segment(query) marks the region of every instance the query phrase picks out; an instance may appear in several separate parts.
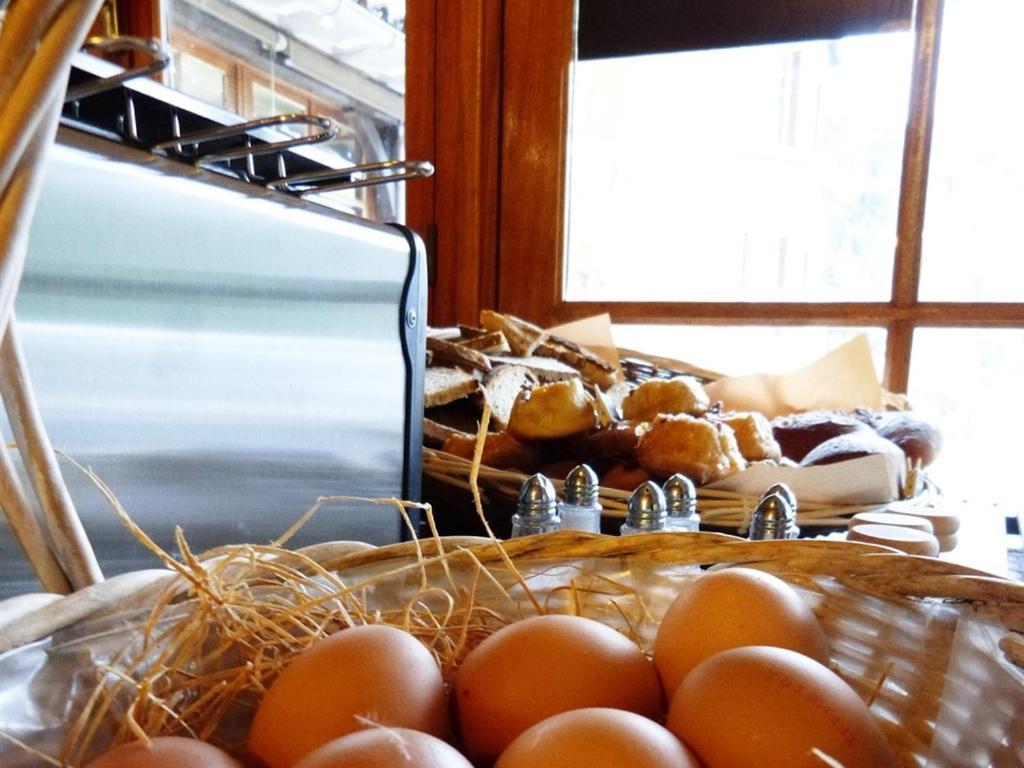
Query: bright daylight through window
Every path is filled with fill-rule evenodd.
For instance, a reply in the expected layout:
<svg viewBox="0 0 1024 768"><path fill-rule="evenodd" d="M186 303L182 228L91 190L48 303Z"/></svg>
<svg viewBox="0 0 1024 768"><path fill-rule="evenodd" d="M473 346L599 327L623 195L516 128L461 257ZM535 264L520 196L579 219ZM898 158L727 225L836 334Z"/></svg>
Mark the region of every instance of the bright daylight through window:
<svg viewBox="0 0 1024 768"><path fill-rule="evenodd" d="M816 40L577 61L574 67L569 153L568 226L563 289L565 301L617 302L620 308L650 302L750 302L781 302L820 306L835 302L890 302L896 266L903 153L912 93L915 29ZM944 427L948 448L933 473L953 500L967 499L1017 515L1010 478L1024 462L1024 452L1007 438L1024 428L1024 333L1019 322L985 313L985 302L1024 302L1024 4L1018 0L947 0L939 6L938 68L917 301L958 303L960 316L946 328L941 303L929 315L908 310L913 335L908 392L912 404ZM881 376L886 358L887 322L838 328L774 323L762 325L617 324L616 342L731 374L787 371L809 362L858 332L866 331ZM999 419L977 419L981 405L999 410Z"/></svg>

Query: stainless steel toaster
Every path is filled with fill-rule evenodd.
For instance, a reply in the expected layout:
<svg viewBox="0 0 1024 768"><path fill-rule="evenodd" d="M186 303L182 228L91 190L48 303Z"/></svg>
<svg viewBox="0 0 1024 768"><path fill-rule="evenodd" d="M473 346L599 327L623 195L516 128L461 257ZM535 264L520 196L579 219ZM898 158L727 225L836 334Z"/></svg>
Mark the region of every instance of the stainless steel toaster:
<svg viewBox="0 0 1024 768"><path fill-rule="evenodd" d="M180 526L196 551L227 543L266 542L279 535L323 495L416 499L419 495L426 284L422 243L403 226L377 224L115 141L63 126L49 160L16 311L30 375L53 446L101 477L134 520L162 546L172 551L175 526ZM106 575L158 564L121 523L91 480L69 460L62 469L81 518ZM395 507L348 501L324 506L290 544L346 539L382 544L400 539L407 527ZM0 597L39 590L5 523L0 522ZM10 427L0 418L4 439L11 439Z"/></svg>

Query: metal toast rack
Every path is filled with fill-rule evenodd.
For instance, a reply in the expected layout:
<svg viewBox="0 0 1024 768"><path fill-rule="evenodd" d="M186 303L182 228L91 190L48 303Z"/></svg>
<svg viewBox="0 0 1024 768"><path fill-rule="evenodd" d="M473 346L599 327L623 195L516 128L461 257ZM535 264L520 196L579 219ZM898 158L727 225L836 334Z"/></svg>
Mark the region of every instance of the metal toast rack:
<svg viewBox="0 0 1024 768"><path fill-rule="evenodd" d="M331 141L338 135L338 127L331 118L314 114L286 114L227 124L197 110L194 105L174 104L147 94L144 88L126 88L127 81L150 76L167 68L171 59L156 40L128 36L111 38L90 38L82 48L83 53L101 56L128 52L150 58L147 64L102 77L78 60L73 68L62 116L63 123L165 156L300 198L324 193L429 177L435 170L428 161L395 160L334 168L290 150ZM309 126L309 132L302 136L284 136L276 129L290 125Z"/></svg>

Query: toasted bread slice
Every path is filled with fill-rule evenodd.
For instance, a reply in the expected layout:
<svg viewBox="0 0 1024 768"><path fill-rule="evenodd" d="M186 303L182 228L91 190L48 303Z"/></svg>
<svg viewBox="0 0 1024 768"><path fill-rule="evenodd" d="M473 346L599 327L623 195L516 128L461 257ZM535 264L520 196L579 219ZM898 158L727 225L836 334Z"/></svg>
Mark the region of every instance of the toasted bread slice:
<svg viewBox="0 0 1024 768"><path fill-rule="evenodd" d="M504 335L501 331L496 331L492 332L488 332L479 336L463 339L457 342L458 346L488 354L501 353L510 351L510 347Z"/></svg>
<svg viewBox="0 0 1024 768"><path fill-rule="evenodd" d="M455 367L432 367L426 369L424 375L424 407L429 408L453 402L478 391L480 386L479 378L474 374Z"/></svg>
<svg viewBox="0 0 1024 768"><path fill-rule="evenodd" d="M547 383L577 378L581 378L581 374L575 369L555 359L536 356L520 357L511 357L495 355L491 355L490 360L494 366L510 364L522 366L530 370L541 383Z"/></svg>
<svg viewBox="0 0 1024 768"><path fill-rule="evenodd" d="M491 370L491 363L484 354L468 347L438 338L428 337L426 341L426 350L432 353L433 364L452 365L471 370L477 370L484 372Z"/></svg>
<svg viewBox="0 0 1024 768"><path fill-rule="evenodd" d="M539 380L527 367L515 364L506 364L495 368L483 378L482 389L484 398L491 410L491 419L498 430L506 430L513 405L521 390L537 384Z"/></svg>
<svg viewBox="0 0 1024 768"><path fill-rule="evenodd" d="M618 379L618 372L614 366L591 351L567 339L557 336L552 336L537 346L536 354L540 356L554 358L578 370L584 379L604 389L610 388Z"/></svg>
<svg viewBox="0 0 1024 768"><path fill-rule="evenodd" d="M501 331L505 336L514 355L522 357L533 355L538 346L547 338L547 334L539 327L514 316L500 313L485 309L480 312L480 323L488 331Z"/></svg>

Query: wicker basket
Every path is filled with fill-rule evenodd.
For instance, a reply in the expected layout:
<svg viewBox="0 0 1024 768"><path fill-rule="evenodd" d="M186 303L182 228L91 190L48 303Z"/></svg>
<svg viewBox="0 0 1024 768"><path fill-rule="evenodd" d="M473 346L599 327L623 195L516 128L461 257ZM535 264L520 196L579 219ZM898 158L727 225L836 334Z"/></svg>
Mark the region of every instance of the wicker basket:
<svg viewBox="0 0 1024 768"><path fill-rule="evenodd" d="M519 489L528 476L521 472L482 465L476 472L468 459L426 446L423 451L423 472L425 477L453 489L470 490L470 477L475 474L479 488L491 494L491 500L504 502L502 510L518 497ZM711 530L745 534L752 514L761 497L732 491L699 487L697 504L703 526ZM650 379L667 379L679 376L690 376L705 384L726 376L685 362L619 347L620 365L627 382L637 384ZM807 533L813 534L846 527L850 517L860 512L884 510L892 501L857 504L800 500L796 523ZM918 492L901 500L901 508L932 507L942 504L941 493L923 471L908 467L908 477L903 485ZM624 519L630 492L601 485L599 495L605 518ZM886 408L904 410L908 407L904 397L882 390L882 399ZM563 491L562 478L550 478L560 495Z"/></svg>
<svg viewBox="0 0 1024 768"><path fill-rule="evenodd" d="M750 542L727 535L674 533L616 537L565 531L495 544L481 539L445 538L375 548L353 543L324 544L305 550L308 570L328 569L339 576L333 598L343 602L357 592L378 619L408 626L436 647L446 621L457 625L461 601L469 594L494 627L540 610L584 614L626 631L649 650L657 623L679 584L698 575L694 565L742 564L773 572L792 583L813 606L830 640L833 666L873 708L903 766L1019 766L1024 760L1024 674L1013 662L1024 665L1024 585L933 559L912 557L869 545L818 541ZM80 682L115 656L120 645L139 637L145 614L123 612L130 605L167 605L166 614L179 616L198 609L189 581L166 572L152 571L112 579L35 610L0 631L0 701L33 694L33 680L46 679L49 698L62 697L62 712L74 712L90 691ZM57 719L10 734L53 754L66 727ZM250 553L236 556L229 584L266 585L267 576ZM0 765L35 765L26 752L0 741ZM239 721L226 716L213 738L236 742L248 708ZM410 610L431 612L432 621L409 621ZM208 620L219 629L230 617L213 612ZM441 591L453 597L453 604L428 598ZM205 567L223 567L223 551ZM75 663L61 666L70 649ZM459 660L449 656L448 675ZM46 661L35 669L32 657Z"/></svg>
<svg viewBox="0 0 1024 768"><path fill-rule="evenodd" d="M697 507L703 527L745 533L760 498L732 491L700 487L697 491ZM844 504L801 500L797 514L797 524L806 532L812 534L846 527L850 517L859 512L884 510L893 502L880 502L876 504ZM474 468L470 460L434 448L423 448L423 476L451 488L469 491ZM476 472L478 487L491 494L493 500L502 500L510 510L528 476L521 472L482 466ZM620 519L625 517L630 492L601 485L599 496L605 518ZM936 507L941 503L941 492L925 477L920 494L900 502L901 509ZM552 477L552 482L560 496L564 493L562 479Z"/></svg>

